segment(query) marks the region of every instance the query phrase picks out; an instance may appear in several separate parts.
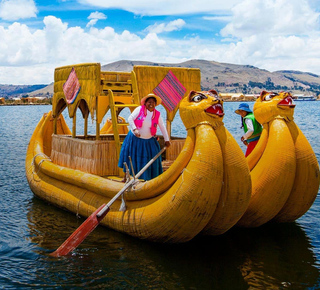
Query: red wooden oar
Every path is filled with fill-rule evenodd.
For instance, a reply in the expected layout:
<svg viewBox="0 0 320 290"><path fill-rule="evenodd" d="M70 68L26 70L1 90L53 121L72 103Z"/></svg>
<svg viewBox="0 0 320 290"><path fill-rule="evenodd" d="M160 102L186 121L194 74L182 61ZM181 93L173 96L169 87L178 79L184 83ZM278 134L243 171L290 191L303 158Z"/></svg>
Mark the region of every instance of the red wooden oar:
<svg viewBox="0 0 320 290"><path fill-rule="evenodd" d="M128 188L134 183L157 158L166 150L165 146L161 151L146 164L137 174L134 179L133 179L124 186L107 204L103 204L84 221L70 236L57 250L50 254L50 256L57 257L64 256L68 254L72 251L83 242L88 235L96 228L109 211L111 206L121 195Z"/></svg>

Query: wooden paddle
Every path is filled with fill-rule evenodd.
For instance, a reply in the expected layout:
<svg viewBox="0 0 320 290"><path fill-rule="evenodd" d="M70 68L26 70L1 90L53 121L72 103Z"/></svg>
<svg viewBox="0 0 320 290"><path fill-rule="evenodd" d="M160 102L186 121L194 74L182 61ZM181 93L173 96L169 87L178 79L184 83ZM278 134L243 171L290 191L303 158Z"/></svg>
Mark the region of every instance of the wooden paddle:
<svg viewBox="0 0 320 290"><path fill-rule="evenodd" d="M70 236L57 250L50 254L50 256L57 257L64 256L68 254L81 244L85 239L99 224L109 211L112 204L126 191L146 170L166 149L165 146L161 151L146 164L136 175L134 179L133 179L124 186L107 204L103 204L84 221Z"/></svg>

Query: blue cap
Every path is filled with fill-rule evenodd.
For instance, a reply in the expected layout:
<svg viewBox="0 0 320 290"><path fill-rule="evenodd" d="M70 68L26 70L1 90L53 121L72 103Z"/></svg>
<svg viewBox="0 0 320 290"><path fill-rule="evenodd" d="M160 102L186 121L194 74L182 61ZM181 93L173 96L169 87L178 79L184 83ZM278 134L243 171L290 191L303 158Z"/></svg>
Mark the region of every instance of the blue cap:
<svg viewBox="0 0 320 290"><path fill-rule="evenodd" d="M238 106L240 107L236 110L235 109L235 113L239 114L239 112L240 110L245 111L249 113L252 113L252 110L250 109L248 104L246 103L242 103Z"/></svg>

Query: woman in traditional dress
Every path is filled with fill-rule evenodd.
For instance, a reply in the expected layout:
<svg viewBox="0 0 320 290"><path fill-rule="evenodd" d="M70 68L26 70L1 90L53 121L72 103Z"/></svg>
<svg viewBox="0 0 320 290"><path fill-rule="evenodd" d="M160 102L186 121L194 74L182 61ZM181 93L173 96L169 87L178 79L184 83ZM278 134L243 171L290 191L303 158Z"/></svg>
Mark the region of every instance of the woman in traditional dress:
<svg viewBox="0 0 320 290"><path fill-rule="evenodd" d="M160 151L160 146L156 138L157 126L159 126L164 138L166 147L170 147L170 143L169 137L160 112L154 108L161 103L161 99L157 96L153 94L150 94L141 99L141 106L137 107L131 114L128 119L130 129L122 145L118 165L121 168L125 171L124 161L126 162L132 175L129 158L130 155L132 162L135 175ZM148 180L156 177L162 173L162 161L161 156L141 175L141 179Z"/></svg>

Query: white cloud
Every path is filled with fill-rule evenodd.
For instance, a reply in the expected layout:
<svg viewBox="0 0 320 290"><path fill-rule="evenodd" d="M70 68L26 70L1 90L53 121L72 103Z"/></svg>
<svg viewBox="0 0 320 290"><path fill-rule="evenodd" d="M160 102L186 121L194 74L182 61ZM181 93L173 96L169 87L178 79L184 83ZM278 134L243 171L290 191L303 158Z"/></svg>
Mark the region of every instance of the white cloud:
<svg viewBox="0 0 320 290"><path fill-rule="evenodd" d="M222 16L204 16L203 19L206 20L213 21L217 21L230 22L232 20L231 16L224 16L220 15Z"/></svg>
<svg viewBox="0 0 320 290"><path fill-rule="evenodd" d="M86 27L91 27L95 25L97 23L98 19L92 19L87 23Z"/></svg>
<svg viewBox="0 0 320 290"><path fill-rule="evenodd" d="M1 0L0 5L0 18L11 21L35 17L38 11L33 0Z"/></svg>
<svg viewBox="0 0 320 290"><path fill-rule="evenodd" d="M319 14L311 9L307 0L246 0L232 8L233 15L230 23L220 31L222 36L228 36L230 35L239 38L257 34L279 35L306 34L318 28Z"/></svg>
<svg viewBox="0 0 320 290"><path fill-rule="evenodd" d="M87 4L98 7L109 8L117 8L121 9L141 15L167 15L190 14L198 13L202 12L209 13L213 11L224 10L229 10L236 4L241 2L243 0L199 0L195 1L175 0L176 1L168 0L156 0L158 1L140 0L131 1L123 0L79 0L80 3Z"/></svg>
<svg viewBox="0 0 320 290"><path fill-rule="evenodd" d="M44 83L49 83L53 81L53 72L55 67L69 64L85 62L99 62L104 64L123 59L135 59L161 61L161 57L166 47L166 42L158 37L155 33L150 33L142 38L126 30L119 34L115 32L113 28L107 26L103 29L91 28L89 32L84 31L81 27L68 27L68 23L63 23L60 19L53 16L48 16L44 18L44 29L40 30L32 31L25 25L15 23L6 28L0 26L0 73L1 83L23 84ZM31 74L32 68L36 71Z"/></svg>
<svg viewBox="0 0 320 290"><path fill-rule="evenodd" d="M173 31L180 30L186 23L185 21L181 19L177 19L166 24L166 23L157 24L157 23L146 28L146 31L154 33L170 32Z"/></svg>
<svg viewBox="0 0 320 290"><path fill-rule="evenodd" d="M88 20L89 19L91 20L87 23L86 27L90 27L94 26L97 22L97 21L103 19L101 20L107 19L107 16L103 13L96 11L97 12L93 12L88 16Z"/></svg>
<svg viewBox="0 0 320 290"><path fill-rule="evenodd" d="M88 19L107 19L107 16L103 13L96 11L97 12L92 12L88 17Z"/></svg>
<svg viewBox="0 0 320 290"><path fill-rule="evenodd" d="M199 36L195 38L186 37L179 39L161 38L161 32L172 31L182 28L185 24L184 20L178 19L169 23L156 24L148 27L145 31L146 35L138 33L133 33L128 30L118 32L112 27L83 29L77 26L70 26L55 16L48 16L43 19L43 29L34 30L25 25L18 23L14 23L6 27L0 25L0 83L21 84L52 83L53 79L54 68L59 66L87 62L99 62L105 64L124 59L171 63L176 63L192 59L206 59L220 62L252 65L272 71L276 70L291 69L311 72L320 74L320 35L318 26L318 14L309 7L307 0L245 0L237 6L233 13L231 22L227 24L221 33L226 36L224 43L216 39L203 39ZM87 18L91 20L103 19L103 15L96 11ZM280 9L287 7L285 11Z"/></svg>
<svg viewBox="0 0 320 290"><path fill-rule="evenodd" d="M319 13L312 10L307 0L245 0L232 8L233 13L231 22L226 25L221 31L221 36L234 38L228 41L232 43L230 43L218 48L213 58L214 60L242 64L249 64L272 71L286 69L291 69L315 72L319 74L320 70L316 68L320 62L320 53L316 50L320 50L319 19Z"/></svg>

